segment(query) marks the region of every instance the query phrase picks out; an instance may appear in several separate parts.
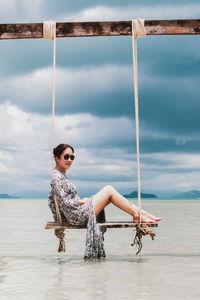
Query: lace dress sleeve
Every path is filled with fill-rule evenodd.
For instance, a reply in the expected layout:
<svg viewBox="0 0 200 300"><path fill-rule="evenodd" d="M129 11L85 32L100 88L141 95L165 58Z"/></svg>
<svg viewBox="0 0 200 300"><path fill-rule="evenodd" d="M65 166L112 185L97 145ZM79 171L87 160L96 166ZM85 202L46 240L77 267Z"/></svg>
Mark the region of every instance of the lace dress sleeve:
<svg viewBox="0 0 200 300"><path fill-rule="evenodd" d="M60 208L63 212L64 214L67 210L73 212L71 211L77 210L77 209L79 205L79 197L77 194L76 190L72 184L70 183L68 179L58 173L57 173L52 176L51 185L51 186L53 193L56 197Z"/></svg>

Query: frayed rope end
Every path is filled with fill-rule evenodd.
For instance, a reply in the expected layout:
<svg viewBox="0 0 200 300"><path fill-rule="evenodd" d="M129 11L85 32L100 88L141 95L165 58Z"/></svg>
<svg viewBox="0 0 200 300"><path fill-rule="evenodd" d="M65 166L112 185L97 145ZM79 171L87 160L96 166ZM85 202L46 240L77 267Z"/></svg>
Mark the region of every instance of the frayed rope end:
<svg viewBox="0 0 200 300"><path fill-rule="evenodd" d="M154 240L155 236L156 235L154 231L150 230L149 226L147 225L146 225L142 227L139 223L136 227L136 232L133 243L130 245L133 246L135 245L137 249L136 255L137 255L141 252L143 244L142 246L142 236L149 235L150 235L151 239Z"/></svg>
<svg viewBox="0 0 200 300"><path fill-rule="evenodd" d="M65 235L65 229L55 229L55 236L59 239L59 243L58 252L65 252L66 249L65 244L65 239L64 241Z"/></svg>

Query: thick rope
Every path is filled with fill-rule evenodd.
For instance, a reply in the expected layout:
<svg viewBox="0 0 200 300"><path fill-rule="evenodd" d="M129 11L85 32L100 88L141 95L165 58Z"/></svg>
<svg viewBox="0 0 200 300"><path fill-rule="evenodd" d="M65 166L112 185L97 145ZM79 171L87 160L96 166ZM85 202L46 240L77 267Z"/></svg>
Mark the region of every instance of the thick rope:
<svg viewBox="0 0 200 300"><path fill-rule="evenodd" d="M51 136L51 169L53 172L53 161L54 163L53 151L54 145L55 129L55 77L56 57L56 22L52 21L47 21L43 23L43 35L44 39L49 40L53 40L53 65L52 92L52 117ZM56 196L54 196L54 200L55 204L57 219L59 220L60 224L62 224L62 220Z"/></svg>
<svg viewBox="0 0 200 300"><path fill-rule="evenodd" d="M150 235L151 239L154 240L155 234L155 232L151 230L150 229L148 225L143 225L142 227L139 223L136 228L136 232L133 243L130 245L132 246L136 245L137 249L138 247L136 254L137 255L141 252L142 246L142 236L149 235Z"/></svg>
<svg viewBox="0 0 200 300"><path fill-rule="evenodd" d="M63 228L59 228L61 229L55 229L54 234L55 232L55 236L59 239L59 243L58 252L65 252L66 249L65 244L64 237L65 239L65 229Z"/></svg>
<svg viewBox="0 0 200 300"><path fill-rule="evenodd" d="M146 31L144 25L144 20L138 18L134 20L132 20L132 40L133 60L133 67L134 85L135 105L135 114L136 134L136 138L137 158L137 168L138 196L138 200L139 218L139 222L141 225L141 198L140 177L140 170L139 149L139 127L138 106L138 78L137 57L137 37L145 37L146 35Z"/></svg>

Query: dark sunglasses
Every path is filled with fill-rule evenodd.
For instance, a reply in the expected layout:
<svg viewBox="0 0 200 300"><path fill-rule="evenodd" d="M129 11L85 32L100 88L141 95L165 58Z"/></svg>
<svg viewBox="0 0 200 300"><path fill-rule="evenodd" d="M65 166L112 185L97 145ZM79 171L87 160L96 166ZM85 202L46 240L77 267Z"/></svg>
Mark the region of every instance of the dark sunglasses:
<svg viewBox="0 0 200 300"><path fill-rule="evenodd" d="M71 155L68 154L64 155L64 160L68 160L70 158L72 160L76 159L75 158L75 155Z"/></svg>

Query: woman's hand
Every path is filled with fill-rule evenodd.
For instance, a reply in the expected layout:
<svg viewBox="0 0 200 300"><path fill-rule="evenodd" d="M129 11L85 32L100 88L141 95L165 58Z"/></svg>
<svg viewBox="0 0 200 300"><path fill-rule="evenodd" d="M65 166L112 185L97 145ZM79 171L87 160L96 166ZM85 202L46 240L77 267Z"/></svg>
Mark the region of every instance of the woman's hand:
<svg viewBox="0 0 200 300"><path fill-rule="evenodd" d="M80 204L84 204L90 199L88 198L82 198L84 199L80 199L79 202Z"/></svg>

